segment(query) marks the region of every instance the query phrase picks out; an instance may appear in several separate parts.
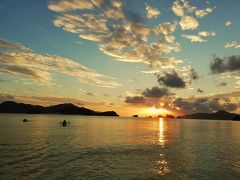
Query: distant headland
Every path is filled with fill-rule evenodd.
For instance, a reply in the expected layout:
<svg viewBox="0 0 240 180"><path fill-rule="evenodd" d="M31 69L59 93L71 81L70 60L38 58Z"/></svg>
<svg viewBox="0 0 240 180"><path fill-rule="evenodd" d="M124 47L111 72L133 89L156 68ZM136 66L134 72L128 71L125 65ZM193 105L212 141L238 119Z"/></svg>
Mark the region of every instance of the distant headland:
<svg viewBox="0 0 240 180"><path fill-rule="evenodd" d="M39 114L54 114L73 115L80 115L99 116L120 116L114 111L98 112L93 110L82 107L79 107L73 104L69 103L60 104L46 107L38 105L33 105L29 104L19 103L12 101L5 101L0 104L0 113L12 113Z"/></svg>
<svg viewBox="0 0 240 180"><path fill-rule="evenodd" d="M181 116L174 117L173 115L169 114L168 114L164 116L162 115L158 115L157 118L172 119L193 119L210 120L227 120L240 121L240 115L238 114L228 112L223 110L219 110L219 111L212 113L202 113L188 114ZM140 117L137 115L136 115L131 116L135 118ZM149 118L152 118L152 116L149 116Z"/></svg>
<svg viewBox="0 0 240 180"><path fill-rule="evenodd" d="M201 119L218 120L229 120L240 121L240 117L239 115L234 113L230 113L226 111L222 110L218 111L214 113L197 113L188 115L180 116L176 117L179 119Z"/></svg>

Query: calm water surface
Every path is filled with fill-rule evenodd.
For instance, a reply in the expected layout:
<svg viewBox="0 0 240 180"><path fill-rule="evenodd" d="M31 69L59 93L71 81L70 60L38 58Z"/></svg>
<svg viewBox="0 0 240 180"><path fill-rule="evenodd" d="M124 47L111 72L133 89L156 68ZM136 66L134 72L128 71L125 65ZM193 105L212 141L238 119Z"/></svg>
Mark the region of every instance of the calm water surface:
<svg viewBox="0 0 240 180"><path fill-rule="evenodd" d="M240 179L240 122L193 120L140 119L109 117L69 116L47 115L30 115L8 114L0 114L0 179L110 179L161 179ZM64 119L71 121L71 125L67 127L61 127L58 123ZM20 120L24 118L31 119L31 122L24 123Z"/></svg>

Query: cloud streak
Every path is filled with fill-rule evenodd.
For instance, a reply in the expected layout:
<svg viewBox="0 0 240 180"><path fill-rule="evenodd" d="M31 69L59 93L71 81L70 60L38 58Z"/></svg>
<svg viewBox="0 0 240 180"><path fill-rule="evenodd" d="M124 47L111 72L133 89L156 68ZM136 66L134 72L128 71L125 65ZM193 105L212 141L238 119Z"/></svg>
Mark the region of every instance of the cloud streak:
<svg viewBox="0 0 240 180"><path fill-rule="evenodd" d="M0 72L14 76L18 76L36 81L36 82L45 84L49 84L53 82L52 74L53 72L60 73L79 78L81 82L102 87L116 87L121 85L115 82L114 82L112 78L103 75L98 73L94 70L80 64L74 61L60 56L45 54L41 54L34 51L20 44L10 42L4 39L0 39Z"/></svg>
<svg viewBox="0 0 240 180"><path fill-rule="evenodd" d="M198 42L202 43L203 42L207 42L207 40L202 38L205 37L213 37L217 34L213 32L202 31L200 32L196 35L190 35L182 34L182 38L183 37L190 40L192 42Z"/></svg>
<svg viewBox="0 0 240 180"><path fill-rule="evenodd" d="M223 47L227 48L231 48L240 49L240 41L233 41L228 43Z"/></svg>

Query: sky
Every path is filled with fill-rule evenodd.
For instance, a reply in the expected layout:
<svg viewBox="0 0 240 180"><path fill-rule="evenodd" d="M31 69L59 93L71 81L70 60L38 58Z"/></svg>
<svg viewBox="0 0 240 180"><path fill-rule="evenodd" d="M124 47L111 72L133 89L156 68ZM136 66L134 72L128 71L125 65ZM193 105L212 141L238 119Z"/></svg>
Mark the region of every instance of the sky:
<svg viewBox="0 0 240 180"><path fill-rule="evenodd" d="M143 116L172 114L176 116L190 113L203 112L214 112L222 109L231 112L240 113L239 105L240 81L240 0L109 0L0 0L0 102L9 100L46 106L63 103L71 103L98 111L114 110L121 116L129 116L136 114Z"/></svg>

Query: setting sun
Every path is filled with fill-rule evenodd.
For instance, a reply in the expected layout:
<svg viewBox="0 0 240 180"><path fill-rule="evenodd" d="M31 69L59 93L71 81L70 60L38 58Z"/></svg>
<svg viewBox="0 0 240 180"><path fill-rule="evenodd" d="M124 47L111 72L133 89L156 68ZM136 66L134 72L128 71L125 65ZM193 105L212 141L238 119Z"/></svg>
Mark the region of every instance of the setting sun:
<svg viewBox="0 0 240 180"><path fill-rule="evenodd" d="M169 113L169 111L165 109L161 108L158 108L153 107L146 109L146 113L150 115L156 116L159 115L165 115Z"/></svg>

